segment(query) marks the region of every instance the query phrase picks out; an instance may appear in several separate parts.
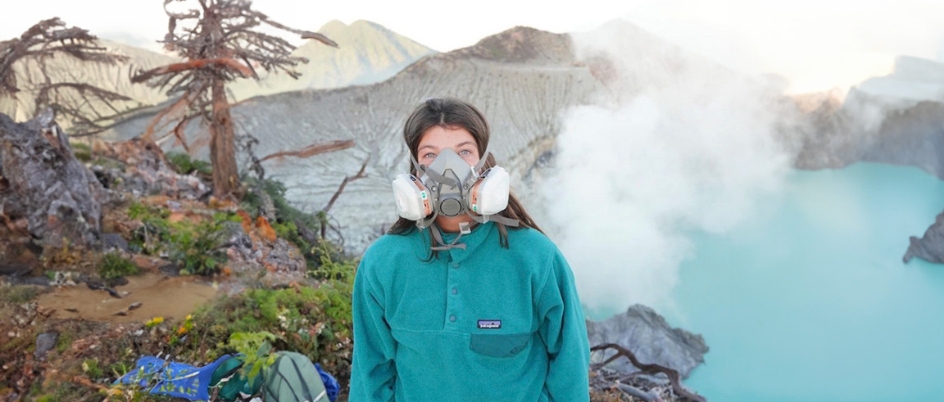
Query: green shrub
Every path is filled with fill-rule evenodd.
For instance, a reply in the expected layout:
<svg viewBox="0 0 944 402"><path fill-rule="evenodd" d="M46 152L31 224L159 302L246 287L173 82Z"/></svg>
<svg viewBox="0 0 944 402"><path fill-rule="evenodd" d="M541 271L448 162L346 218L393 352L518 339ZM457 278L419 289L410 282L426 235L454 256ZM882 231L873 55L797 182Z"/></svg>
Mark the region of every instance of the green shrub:
<svg viewBox="0 0 944 402"><path fill-rule="evenodd" d="M212 165L208 162L191 158L189 154L177 152L172 152L165 154L172 167L178 174L189 174L195 172L199 174L207 176L212 175Z"/></svg>
<svg viewBox="0 0 944 402"><path fill-rule="evenodd" d="M211 275L219 271L226 259L224 250L219 249L224 244L223 223L228 221L241 222L241 218L237 214L219 212L214 214L213 218L196 223L186 220L172 223L167 220L170 214L169 210L156 207L148 207L133 201L128 210L129 218L142 221L142 227L134 231L130 246L134 249L150 255L157 255L165 251L169 260L181 268L181 273L190 274Z"/></svg>
<svg viewBox="0 0 944 402"><path fill-rule="evenodd" d="M91 155L91 149L89 145L84 143L78 142L70 142L70 145L73 151L75 158L82 162L89 162L92 160Z"/></svg>
<svg viewBox="0 0 944 402"><path fill-rule="evenodd" d="M213 221L206 221L195 224L185 220L171 224L169 235L169 259L181 268L181 272L185 274L211 275L219 271L226 259L225 253L219 249L225 240L221 232L221 223Z"/></svg>
<svg viewBox="0 0 944 402"><path fill-rule="evenodd" d="M19 285L7 286L5 285L0 288L0 303L20 304L28 302L36 298L40 292L35 286L27 285Z"/></svg>
<svg viewBox="0 0 944 402"><path fill-rule="evenodd" d="M65 352L71 346L74 341L75 335L70 331L60 331L56 346L56 350L61 353Z"/></svg>
<svg viewBox="0 0 944 402"><path fill-rule="evenodd" d="M104 374L101 368L99 367L97 359L85 359L82 364L82 368L88 377L92 379L103 378Z"/></svg>
<svg viewBox="0 0 944 402"><path fill-rule="evenodd" d="M107 280L127 276L138 274L138 268L129 260L123 257L119 253L111 252L104 255L98 270L99 276L103 279Z"/></svg>
<svg viewBox="0 0 944 402"><path fill-rule="evenodd" d="M128 215L131 219L138 220L142 223L142 226L133 232L133 238L129 241L129 245L132 251L139 252L149 255L157 255L164 249L164 242L168 239L170 232L170 223L166 220L170 214L169 210L165 208L155 207L148 207L136 201L132 201L128 208Z"/></svg>
<svg viewBox="0 0 944 402"><path fill-rule="evenodd" d="M108 366L105 371L107 374L114 378L119 378L128 373L131 369L135 368L134 365L124 362L117 362L109 365Z"/></svg>
<svg viewBox="0 0 944 402"><path fill-rule="evenodd" d="M272 365L276 359L276 355L272 353L272 346L270 342L275 341L277 338L273 333L263 331L249 333L245 332L236 332L231 335L227 343L227 347L242 355L243 365L243 369L248 382L253 383L264 368Z"/></svg>
<svg viewBox="0 0 944 402"><path fill-rule="evenodd" d="M225 253L221 248L225 241L223 230L223 223L228 221L233 222L241 222L241 217L233 213L217 212L212 219L195 224L186 220L170 224L169 237L169 259L181 268L182 273L187 274L211 275L219 272L223 264L227 261Z"/></svg>
<svg viewBox="0 0 944 402"><path fill-rule="evenodd" d="M314 267L310 267L308 273L311 277L321 280L326 280L339 281L343 283L353 283L354 275L356 268L356 261L345 256L341 248L328 241L322 240L310 250L311 254L318 258L318 264Z"/></svg>

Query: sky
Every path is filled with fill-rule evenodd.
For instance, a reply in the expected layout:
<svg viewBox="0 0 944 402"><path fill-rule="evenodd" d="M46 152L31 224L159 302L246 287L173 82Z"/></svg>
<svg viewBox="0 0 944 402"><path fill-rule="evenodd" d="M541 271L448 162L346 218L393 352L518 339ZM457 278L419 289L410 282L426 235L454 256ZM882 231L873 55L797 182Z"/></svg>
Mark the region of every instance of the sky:
<svg viewBox="0 0 944 402"><path fill-rule="evenodd" d="M588 31L616 18L628 20L649 31L737 70L751 74L774 74L788 78L791 84L788 92L805 92L838 88L845 89L869 77L887 74L892 69L895 56L908 55L944 62L944 2L937 0L863 1L798 0L784 1L762 0L627 0L616 2L609 0L584 0L549 6L547 1L483 0L472 2L451 2L420 0L312 2L292 0L256 0L252 5L277 21L298 28L313 30L334 19L347 23L362 20L372 21L441 52L472 45L484 37L518 25L523 25L558 33ZM41 19L57 15L69 24L82 27L101 37L158 49L154 42L166 32L167 21L161 0L35 0L31 1L8 1L0 18L0 40L16 36Z"/></svg>

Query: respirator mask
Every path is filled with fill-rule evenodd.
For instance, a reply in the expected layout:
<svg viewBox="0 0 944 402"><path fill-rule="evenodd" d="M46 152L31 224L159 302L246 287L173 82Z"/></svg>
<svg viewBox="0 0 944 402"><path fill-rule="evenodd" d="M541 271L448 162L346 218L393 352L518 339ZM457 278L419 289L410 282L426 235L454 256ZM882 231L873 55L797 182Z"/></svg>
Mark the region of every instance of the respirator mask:
<svg viewBox="0 0 944 402"><path fill-rule="evenodd" d="M416 221L416 225L421 229L429 227L439 215L452 217L467 214L477 222L495 221L510 226L518 226L519 221L496 215L506 208L508 203L510 179L508 174L503 168L496 166L478 173L485 164L489 153L485 153L479 162L473 167L452 150L447 148L441 151L428 167L417 163L415 159L411 158L420 178L410 174L400 174L392 182L398 213L403 218Z"/></svg>

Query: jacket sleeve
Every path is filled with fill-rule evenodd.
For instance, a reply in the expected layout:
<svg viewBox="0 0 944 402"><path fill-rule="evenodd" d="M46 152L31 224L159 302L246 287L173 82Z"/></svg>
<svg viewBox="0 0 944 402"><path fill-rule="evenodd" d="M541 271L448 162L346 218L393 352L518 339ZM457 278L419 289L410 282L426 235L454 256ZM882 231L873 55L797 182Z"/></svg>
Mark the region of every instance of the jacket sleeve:
<svg viewBox="0 0 944 402"><path fill-rule="evenodd" d="M567 262L558 251L551 261L552 266L541 292L538 303L539 313L543 313L543 320L539 329L540 335L546 346L549 356L549 364L545 387L552 401L589 401L589 362L590 356L588 336L582 309L576 290L573 275Z"/></svg>
<svg viewBox="0 0 944 402"><path fill-rule="evenodd" d="M391 334L391 330L384 317L383 294L378 292L371 284L370 272L365 268L367 260L366 255L356 274L352 297L353 311L353 332L354 338L349 401L354 402L364 402L393 401L395 397L396 368L394 361L396 344Z"/></svg>

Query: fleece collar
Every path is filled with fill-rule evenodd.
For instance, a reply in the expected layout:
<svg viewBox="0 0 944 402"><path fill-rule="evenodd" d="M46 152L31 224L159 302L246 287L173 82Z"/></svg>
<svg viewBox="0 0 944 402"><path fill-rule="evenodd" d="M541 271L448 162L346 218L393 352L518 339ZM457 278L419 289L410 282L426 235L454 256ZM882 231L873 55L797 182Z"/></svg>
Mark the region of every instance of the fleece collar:
<svg viewBox="0 0 944 402"><path fill-rule="evenodd" d="M449 255L451 262L460 263L473 253L482 244L488 239L494 237L490 235L498 230L493 222L486 222L479 224L472 228L470 233L462 235L458 242L465 244L465 248L454 248L440 252L441 255ZM444 242L451 243L460 233L441 232Z"/></svg>

